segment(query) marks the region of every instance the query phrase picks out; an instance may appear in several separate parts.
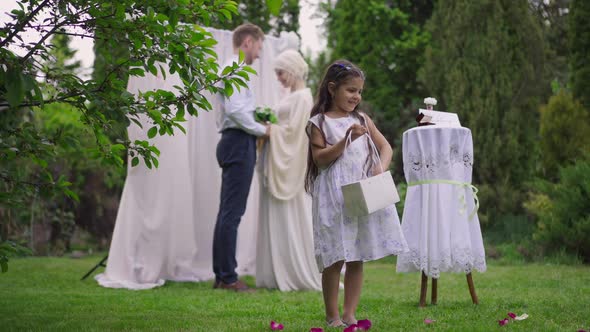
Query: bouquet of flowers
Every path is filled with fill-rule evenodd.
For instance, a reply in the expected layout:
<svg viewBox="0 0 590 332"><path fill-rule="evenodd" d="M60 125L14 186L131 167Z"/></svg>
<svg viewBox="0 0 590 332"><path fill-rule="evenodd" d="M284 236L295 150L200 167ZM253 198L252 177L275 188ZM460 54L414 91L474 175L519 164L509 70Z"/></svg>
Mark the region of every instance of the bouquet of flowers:
<svg viewBox="0 0 590 332"><path fill-rule="evenodd" d="M262 123L271 122L269 123L275 124L279 121L278 120L276 116L272 110L268 107L257 107L255 111L255 120Z"/></svg>

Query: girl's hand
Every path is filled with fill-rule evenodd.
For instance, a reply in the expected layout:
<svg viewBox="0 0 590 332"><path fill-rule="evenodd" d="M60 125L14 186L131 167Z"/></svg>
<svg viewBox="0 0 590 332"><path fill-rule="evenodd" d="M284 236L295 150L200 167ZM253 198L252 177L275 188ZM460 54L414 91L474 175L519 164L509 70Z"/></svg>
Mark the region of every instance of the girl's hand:
<svg viewBox="0 0 590 332"><path fill-rule="evenodd" d="M367 133L367 129L363 126L359 124L354 124L347 130L346 135L347 137L350 133L351 135L352 142L358 138Z"/></svg>

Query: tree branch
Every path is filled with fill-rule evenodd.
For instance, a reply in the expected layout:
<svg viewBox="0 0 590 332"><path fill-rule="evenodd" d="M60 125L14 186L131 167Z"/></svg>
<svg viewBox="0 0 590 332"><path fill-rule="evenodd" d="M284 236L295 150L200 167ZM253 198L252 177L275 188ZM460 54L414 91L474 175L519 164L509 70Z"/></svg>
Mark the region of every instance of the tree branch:
<svg viewBox="0 0 590 332"><path fill-rule="evenodd" d="M42 3L30 13L28 17L27 17L22 21L16 25L15 25L14 29L4 40L0 41L0 48L3 47L15 37L39 12L42 9L50 2L50 0L46 0Z"/></svg>
<svg viewBox="0 0 590 332"><path fill-rule="evenodd" d="M57 24L38 41L34 47L22 58L20 60L21 63L25 63L34 53L45 41L50 36L54 34L58 29L62 27L62 25L67 21L65 21L58 24Z"/></svg>
<svg viewBox="0 0 590 332"><path fill-rule="evenodd" d="M91 35L79 33L71 33L63 31L57 31L53 34L60 35L66 35L70 36L87 38L98 39L95 35Z"/></svg>

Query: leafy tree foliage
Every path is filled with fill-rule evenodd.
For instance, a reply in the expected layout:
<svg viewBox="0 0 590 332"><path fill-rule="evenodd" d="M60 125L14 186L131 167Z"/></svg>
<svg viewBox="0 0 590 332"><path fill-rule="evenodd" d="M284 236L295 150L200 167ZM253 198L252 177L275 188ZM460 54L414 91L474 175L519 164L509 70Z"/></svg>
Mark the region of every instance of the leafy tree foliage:
<svg viewBox="0 0 590 332"><path fill-rule="evenodd" d="M0 70L0 84L3 88L1 141L0 152L3 161L11 163L20 158L38 159L41 168L45 168L44 156L55 152L56 141L50 137L43 137L22 114L28 110L47 107L56 103L65 103L77 110L84 123L94 134L97 144L97 153L106 161L121 165L123 161L119 153L128 147L136 165L142 156L147 166L157 165L158 150L145 141L128 142L123 136L112 145L107 138L115 123L135 121L140 114L146 114L155 123L149 132L151 137L157 134L173 134L175 129L181 130L186 113L195 114L200 110L210 110L210 105L201 93L206 90L228 94L245 82L251 69L238 66L228 67L220 76L213 47L216 42L211 35L197 25L179 24L179 19L196 22L212 15L222 18L237 12L236 5L233 1L215 1L208 2L184 0L173 3L157 0L138 3L134 1L120 1L116 3L105 1L19 1L20 9L12 10L13 21L6 24L0 32L0 52L2 63ZM119 45L129 45L128 55L116 59L114 66L100 77L84 80L73 74L42 66L49 58L48 39L64 30L73 31L67 33L99 39L107 49L114 49ZM168 91L148 92L137 98L123 91L126 83L117 72L130 66L129 75L142 76L147 72L155 74L163 70L157 63L168 62L171 72L178 72L184 84L179 97ZM44 186L67 188L67 181L56 179L48 172L41 172L41 176L33 182L38 189ZM19 41L28 26L36 29L42 37L35 43L30 44ZM12 174L1 174L6 182L18 184L20 180ZM43 93L42 88L51 83L55 88L52 94ZM41 11L47 11L49 18L42 21L38 16ZM237 78L228 78L232 72L238 72ZM19 48L23 51L21 56L13 50Z"/></svg>
<svg viewBox="0 0 590 332"><path fill-rule="evenodd" d="M195 23L209 24L212 19L221 20L231 19L238 11L235 1L157 0L138 1L18 0L18 8L10 13L11 20L0 28L0 179L0 214L3 220L0 242L5 241L12 213L30 205L36 197L50 198L65 194L72 203L77 200L76 179L70 179L68 169L54 162L65 153L75 153L79 147L85 152L78 157L90 156L100 164L123 166L126 149L131 154L133 166L142 161L149 167L158 166L158 149L147 141L129 141L123 129L132 121L138 123L139 116L147 116L153 124L148 129L148 136L169 135L184 131L183 124L187 116L210 110L211 106L203 95L205 91L228 95L245 84L253 70L241 64L220 68L213 47L216 43L211 34ZM66 49L57 45L65 43L64 34L94 39L96 47L106 51L96 58L106 64L89 79L79 78L71 64L61 61L66 58L51 52ZM167 63L171 73L178 73L183 83L178 92L158 90L135 96L126 91L126 75L143 76L147 73L166 75L162 63ZM55 117L68 117L67 122L76 123L72 128L62 128ZM33 29L40 37L31 43L23 37ZM56 126L41 127L35 122L40 120ZM64 217L63 209L56 206L55 214ZM27 168L19 165L33 165Z"/></svg>
<svg viewBox="0 0 590 332"><path fill-rule="evenodd" d="M266 33L270 33L277 36L283 31L292 31L297 33L299 30L299 18L300 8L299 1L295 0L268 0L264 1L256 0L245 0L239 2L238 11L238 15L229 20L220 21L216 20L212 21L212 26L218 28L232 30L243 23L248 22L258 25Z"/></svg>
<svg viewBox="0 0 590 332"><path fill-rule="evenodd" d="M588 60L590 57L590 2L583 0L572 0L570 8L570 15L569 24L570 36L569 40L571 83L572 91L575 98L580 100L586 109L590 111L590 64Z"/></svg>
<svg viewBox="0 0 590 332"><path fill-rule="evenodd" d="M420 74L420 79L440 102L438 109L458 113L463 125L472 130L475 154L474 181L481 189L482 210L489 218L482 220L492 222L497 215L522 213L523 183L533 175L536 166L538 115L537 109L542 97L542 87L549 85L544 79L544 43L539 22L532 14L526 1L483 0L473 1L462 0L449 2L443 1L437 3L432 17L428 24L428 30L432 36L432 41L426 52L426 63Z"/></svg>
<svg viewBox="0 0 590 332"><path fill-rule="evenodd" d="M543 28L546 50L546 76L545 81L553 81L553 85L558 86L565 86L568 82L569 78L568 61L569 50L568 45L568 28L569 6L570 0L529 0L529 4L532 12L540 22ZM549 87L544 87L543 91L548 94L547 99L551 92Z"/></svg>
<svg viewBox="0 0 590 332"><path fill-rule="evenodd" d="M429 40L428 34L421 27L430 15L432 3L428 1L368 1L364 2L343 0L337 2L334 8L330 11L328 21L328 46L333 50L332 59L345 58L359 65L366 75L364 99L369 102L375 112L388 113L390 119L398 119L400 108L411 104L413 98L419 97L420 88L416 80L415 73L423 62L423 51Z"/></svg>

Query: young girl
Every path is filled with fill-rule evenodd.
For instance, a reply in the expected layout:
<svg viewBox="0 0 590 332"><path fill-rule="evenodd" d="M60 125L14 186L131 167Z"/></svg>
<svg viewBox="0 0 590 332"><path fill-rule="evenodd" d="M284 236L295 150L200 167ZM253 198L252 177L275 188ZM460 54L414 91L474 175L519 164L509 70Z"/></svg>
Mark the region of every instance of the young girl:
<svg viewBox="0 0 590 332"><path fill-rule="evenodd" d="M339 60L329 66L320 85L317 101L312 109L307 128L310 141L306 179L306 190L314 196L312 209L313 219L315 254L319 269L322 273L322 288L325 305L327 325L331 327L342 327L357 323L355 314L360 298L363 276L363 262L374 260L390 255L396 255L408 250L407 245L402 233L398 216L394 205L373 213L368 216L355 218L347 217L344 213L341 186L382 172L388 169L392 154L392 148L368 116L358 110L364 83L364 73L349 61ZM344 282L344 304L342 317L339 312L338 303L339 280L341 269L346 262ZM371 140L376 146L379 156L375 156L371 147Z"/></svg>

